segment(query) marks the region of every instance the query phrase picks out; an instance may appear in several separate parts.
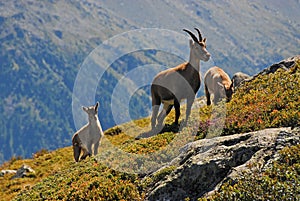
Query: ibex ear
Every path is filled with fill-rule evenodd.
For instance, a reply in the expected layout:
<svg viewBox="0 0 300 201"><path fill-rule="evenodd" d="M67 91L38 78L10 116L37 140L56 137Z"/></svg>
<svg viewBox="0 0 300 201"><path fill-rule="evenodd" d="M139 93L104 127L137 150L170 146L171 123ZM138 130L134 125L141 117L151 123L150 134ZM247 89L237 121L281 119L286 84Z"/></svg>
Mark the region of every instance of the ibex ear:
<svg viewBox="0 0 300 201"><path fill-rule="evenodd" d="M97 102L95 106L95 111L98 111L99 102Z"/></svg>
<svg viewBox="0 0 300 201"><path fill-rule="evenodd" d="M88 110L88 108L83 106L82 108L86 113Z"/></svg>
<svg viewBox="0 0 300 201"><path fill-rule="evenodd" d="M204 44L206 42L206 38L204 38L203 40Z"/></svg>
<svg viewBox="0 0 300 201"><path fill-rule="evenodd" d="M190 49L194 44L194 42L191 38L189 41Z"/></svg>

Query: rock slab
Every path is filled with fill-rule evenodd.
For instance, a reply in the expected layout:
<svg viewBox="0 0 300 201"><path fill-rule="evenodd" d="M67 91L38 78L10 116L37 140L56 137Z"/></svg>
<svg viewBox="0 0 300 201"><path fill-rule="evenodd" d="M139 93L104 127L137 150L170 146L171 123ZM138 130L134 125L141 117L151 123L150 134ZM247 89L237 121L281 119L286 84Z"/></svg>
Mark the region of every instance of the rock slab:
<svg viewBox="0 0 300 201"><path fill-rule="evenodd" d="M299 144L300 140L300 128L293 129L289 128L274 128L248 133L200 140L188 144L181 149L181 154L169 164L177 168L169 175L154 185L147 193L147 200L175 200L183 200L188 197L192 200L197 200L197 198L202 197L218 189L224 181L228 181L228 179L235 180L239 178L240 173L247 171L251 174L251 170L248 168L250 164L255 164L262 168L266 168L270 162L278 157L278 151L284 147Z"/></svg>

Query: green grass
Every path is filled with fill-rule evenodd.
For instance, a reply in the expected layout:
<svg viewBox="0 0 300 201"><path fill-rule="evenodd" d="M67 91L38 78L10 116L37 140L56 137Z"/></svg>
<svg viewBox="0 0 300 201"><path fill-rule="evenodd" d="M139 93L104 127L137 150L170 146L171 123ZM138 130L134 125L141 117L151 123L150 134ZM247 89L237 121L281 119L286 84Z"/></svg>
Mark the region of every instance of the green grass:
<svg viewBox="0 0 300 201"><path fill-rule="evenodd" d="M138 190L135 182L137 179L136 175L130 175L125 173L117 172L93 161L93 159L89 159L83 163L73 164L68 167L68 168L48 177L41 182L36 184L31 191L24 191L14 200L40 200L44 199L57 200L133 200L142 200L142 195Z"/></svg>
<svg viewBox="0 0 300 201"><path fill-rule="evenodd" d="M11 180L12 175L5 175L4 177L0 177L0 187L1 189L0 194L0 198L4 200L10 200L19 193L23 190L29 189L35 185L43 179L49 176L54 175L61 171L73 163L72 160L72 151L70 147L66 147L52 152L48 152L44 150L42 150L34 155L32 159L13 158L9 161L3 164L0 169L18 169L24 164L28 165L35 170L35 174L28 178L28 177Z"/></svg>
<svg viewBox="0 0 300 201"><path fill-rule="evenodd" d="M143 178L139 175L115 170L106 166L103 161L93 158L77 163L73 159L71 146L50 152L42 150L30 159L13 158L1 166L0 169L18 169L24 164L31 166L36 172L28 177L11 180L11 174L0 178L0 198L4 200L44 200L144 200L147 189L172 172L176 167L167 167L148 177ZM271 127L300 126L300 98L299 94L300 84L300 67L299 62L294 68L288 71L279 71L275 73L259 77L239 88L234 95L230 103L226 103L226 114L224 127L221 133L215 135L225 135L258 130ZM167 132L145 139L137 140L133 139L143 132L150 130L148 118L137 120L108 129L105 133L107 141L101 143L100 154L109 145L105 142L109 142L123 151L140 156L161 151L160 160L162 166L170 157L175 157L178 153L169 147L182 147L188 141L201 139L208 135L209 128L218 123L217 119L223 117L215 115L216 120L211 119L211 110L225 112L219 107L205 106L193 110L188 126L179 133L171 132L173 127ZM300 149L299 145L294 147L286 148L281 152L280 160L273 162L272 168L263 172L254 170L252 175L246 175L236 184L229 183L223 186L220 192L212 196L209 200L274 200L278 199L285 200L292 194L299 193L300 173ZM139 163L136 159L128 158L123 158L126 162L124 170L138 168ZM111 164L118 165L121 156L111 154ZM174 111L166 118L166 123L171 124L174 118ZM146 169L154 165L150 162L144 164ZM184 118L184 108L182 108L182 118Z"/></svg>
<svg viewBox="0 0 300 201"><path fill-rule="evenodd" d="M221 135L228 135L245 132L255 131L267 128L282 127L295 127L300 125L300 63L299 61L291 70L287 71L279 70L273 74L263 76L259 76L250 82L246 83L235 92L230 102L226 104L226 116L225 123ZM206 107L206 106L200 109L200 125L198 131L198 135L200 135L200 140L203 136L207 136L208 128L219 122L217 117L215 122L210 118L212 107ZM220 110L222 113L222 107L216 107L215 110Z"/></svg>
<svg viewBox="0 0 300 201"><path fill-rule="evenodd" d="M274 127L279 127L300 126L300 65L299 63L292 69L288 71L279 70L273 74L271 74L264 76L259 76L251 82L247 83L235 93L232 100L228 105L225 129L223 134L226 135L236 133L245 132Z"/></svg>

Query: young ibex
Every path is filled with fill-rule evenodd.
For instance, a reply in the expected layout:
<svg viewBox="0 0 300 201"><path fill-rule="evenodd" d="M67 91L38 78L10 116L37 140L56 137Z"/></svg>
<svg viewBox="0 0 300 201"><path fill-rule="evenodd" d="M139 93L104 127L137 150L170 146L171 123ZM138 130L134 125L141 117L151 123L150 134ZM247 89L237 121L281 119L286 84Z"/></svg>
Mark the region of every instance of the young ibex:
<svg viewBox="0 0 300 201"><path fill-rule="evenodd" d="M225 97L227 102L231 100L231 97L233 93L233 83L232 83L230 78L227 73L226 73L220 68L216 66L214 66L207 71L204 77L205 91L206 96L207 100L207 105L211 105L210 95L214 93L214 101L213 101L215 105L219 102Z"/></svg>
<svg viewBox="0 0 300 201"><path fill-rule="evenodd" d="M194 39L189 41L190 49L190 54L189 61L181 64L176 67L165 70L156 75L151 85L152 109L151 125L153 130L156 128L161 129L163 124L164 118L168 115L174 105L175 108L175 124L178 124L178 120L180 115L180 101L183 99L187 99L186 116L185 123L187 122L191 111L191 107L193 103L197 92L200 86L200 77L199 73L200 67L200 60L208 61L210 57L210 53L206 49L206 38L203 39L199 30L196 28L194 29L198 32L199 40L191 31L184 29L182 30L186 32ZM164 106L158 117L159 107L162 102Z"/></svg>
<svg viewBox="0 0 300 201"><path fill-rule="evenodd" d="M91 156L92 154L92 145L94 145L94 155L97 155L98 151L98 148L101 141L101 139L104 135L98 118L98 109L99 103L97 102L95 106L85 107L83 107L83 110L88 114L88 118L89 122L74 134L72 140L74 158L77 163L82 149L83 153L83 154L80 159L81 160L85 159L87 156Z"/></svg>

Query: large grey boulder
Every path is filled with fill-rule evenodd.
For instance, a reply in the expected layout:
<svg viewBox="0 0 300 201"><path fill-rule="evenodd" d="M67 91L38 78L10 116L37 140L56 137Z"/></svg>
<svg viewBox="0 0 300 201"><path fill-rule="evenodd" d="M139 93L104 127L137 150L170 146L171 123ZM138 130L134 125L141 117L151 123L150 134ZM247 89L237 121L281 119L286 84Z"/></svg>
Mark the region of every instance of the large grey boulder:
<svg viewBox="0 0 300 201"><path fill-rule="evenodd" d="M205 139L193 142L188 144L181 149L181 154L169 164L176 167L175 170L148 190L147 196L147 200L184 200L187 196L192 200L197 200L197 198L202 197L218 189L224 181L233 180L238 180L240 173L247 171L251 174L251 170L249 164L255 164L260 168L267 168L270 162L278 157L278 151L284 147L294 145L300 143L300 135L299 128L292 129L290 128L274 128L260 131L215 138L211 139Z"/></svg>

